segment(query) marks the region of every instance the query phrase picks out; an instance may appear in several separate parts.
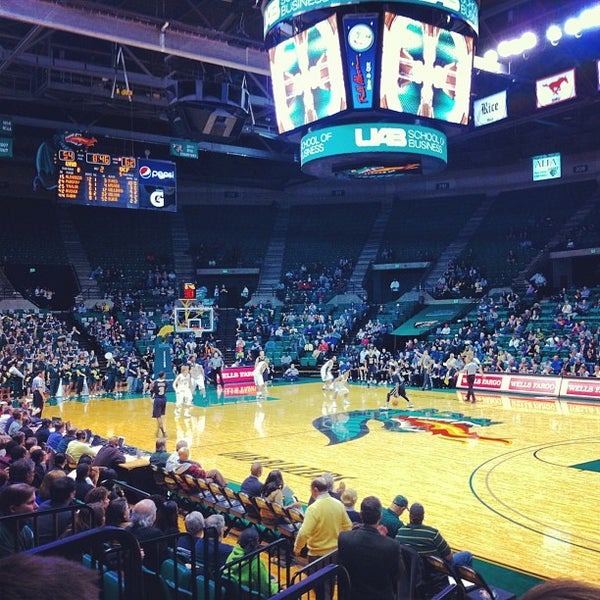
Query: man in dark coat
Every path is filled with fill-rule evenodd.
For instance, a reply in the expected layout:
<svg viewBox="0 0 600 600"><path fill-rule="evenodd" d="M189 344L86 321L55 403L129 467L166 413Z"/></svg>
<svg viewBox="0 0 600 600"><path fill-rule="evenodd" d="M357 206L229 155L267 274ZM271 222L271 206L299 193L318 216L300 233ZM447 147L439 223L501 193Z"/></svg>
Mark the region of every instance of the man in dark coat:
<svg viewBox="0 0 600 600"><path fill-rule="evenodd" d="M360 509L363 526L341 532L338 539L338 562L346 568L350 578L350 590L347 596L348 600L397 600L399 584L404 576L404 564L402 560L400 543L380 533L377 528L382 514L382 505L379 499L372 495L363 499Z"/></svg>
<svg viewBox="0 0 600 600"><path fill-rule="evenodd" d="M107 445L101 448L96 455L93 461L93 466L115 469L126 461L125 455L124 454L119 447L119 438L116 436L112 436L108 441Z"/></svg>

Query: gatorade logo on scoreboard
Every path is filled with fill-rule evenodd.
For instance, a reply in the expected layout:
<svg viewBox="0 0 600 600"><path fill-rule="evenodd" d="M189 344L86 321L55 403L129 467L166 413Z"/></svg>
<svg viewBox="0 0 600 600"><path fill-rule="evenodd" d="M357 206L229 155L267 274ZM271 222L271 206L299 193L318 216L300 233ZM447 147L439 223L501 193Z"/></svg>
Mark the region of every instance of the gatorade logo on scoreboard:
<svg viewBox="0 0 600 600"><path fill-rule="evenodd" d="M168 187L162 186L149 185L144 182L140 182L139 191L139 198L140 208L170 212L176 212L176 188L173 186Z"/></svg>

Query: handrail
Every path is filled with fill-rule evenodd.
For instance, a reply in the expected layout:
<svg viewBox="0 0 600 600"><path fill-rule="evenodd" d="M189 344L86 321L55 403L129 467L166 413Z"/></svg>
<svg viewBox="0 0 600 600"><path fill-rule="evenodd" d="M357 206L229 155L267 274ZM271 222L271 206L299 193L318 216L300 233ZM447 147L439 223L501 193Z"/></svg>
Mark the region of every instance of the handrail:
<svg viewBox="0 0 600 600"><path fill-rule="evenodd" d="M309 563L304 567L295 573L292 578L292 585L300 581L304 578L312 575L323 568L332 564L336 564L338 555L337 549L328 553Z"/></svg>
<svg viewBox="0 0 600 600"><path fill-rule="evenodd" d="M140 548L137 539L131 533L124 529L110 526L105 526L76 534L29 550L25 554L42 555L63 555L69 557L92 549L92 554L95 558L102 555L102 552L97 552L93 550L104 550L104 544L111 542L117 542L119 546L120 567L118 575L119 589L119 597L129 600L143 600L142 563ZM64 583L68 586L68 574Z"/></svg>
<svg viewBox="0 0 600 600"><path fill-rule="evenodd" d="M308 576L304 579L292 585L286 589L271 597L271 600L296 600L311 591L325 588L328 583L331 590L336 579L338 580L338 598L341 598L340 589L349 590L350 583L348 574L345 568L341 565L330 563Z"/></svg>

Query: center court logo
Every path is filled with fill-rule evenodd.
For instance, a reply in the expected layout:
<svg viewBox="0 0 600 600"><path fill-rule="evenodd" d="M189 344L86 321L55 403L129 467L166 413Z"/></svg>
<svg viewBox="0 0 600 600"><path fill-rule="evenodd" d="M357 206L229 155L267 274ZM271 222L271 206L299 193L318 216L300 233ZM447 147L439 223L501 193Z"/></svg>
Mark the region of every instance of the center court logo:
<svg viewBox="0 0 600 600"><path fill-rule="evenodd" d="M375 420L383 423L386 430L402 433L411 433L428 432L433 435L465 443L475 440L497 442L507 445L511 444L510 440L494 437L480 435L476 429L493 425L500 424L489 419L469 417L457 412L445 411L441 412L434 409L417 410L361 410L332 414L320 417L313 421L313 426L327 437L330 445L352 441L363 437L369 433L368 420Z"/></svg>

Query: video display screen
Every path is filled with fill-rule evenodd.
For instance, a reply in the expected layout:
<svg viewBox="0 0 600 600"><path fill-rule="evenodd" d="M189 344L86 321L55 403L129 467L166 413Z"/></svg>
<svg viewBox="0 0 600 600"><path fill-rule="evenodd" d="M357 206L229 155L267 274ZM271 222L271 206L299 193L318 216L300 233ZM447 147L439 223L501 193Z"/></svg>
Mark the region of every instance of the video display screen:
<svg viewBox="0 0 600 600"><path fill-rule="evenodd" d="M279 133L284 133L340 112L346 110L347 104L338 27L335 14L270 49L269 60L272 79L274 101Z"/></svg>
<svg viewBox="0 0 600 600"><path fill-rule="evenodd" d="M380 83L380 106L391 111L406 113L452 123L467 125L469 117L471 84L474 49L474 38L392 13L386 11L384 18Z"/></svg>

